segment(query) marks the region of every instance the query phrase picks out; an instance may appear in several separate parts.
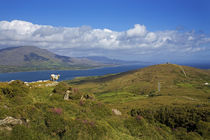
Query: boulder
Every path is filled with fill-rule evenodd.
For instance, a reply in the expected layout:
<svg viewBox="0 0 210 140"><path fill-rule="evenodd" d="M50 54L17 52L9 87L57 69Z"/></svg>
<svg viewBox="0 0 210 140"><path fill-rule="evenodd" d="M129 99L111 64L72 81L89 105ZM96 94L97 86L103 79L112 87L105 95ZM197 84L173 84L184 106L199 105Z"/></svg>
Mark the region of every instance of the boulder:
<svg viewBox="0 0 210 140"><path fill-rule="evenodd" d="M67 90L64 96L64 100L69 100L69 96L71 91L69 90Z"/></svg>
<svg viewBox="0 0 210 140"><path fill-rule="evenodd" d="M58 85L59 82L55 81L50 83L45 84L46 87L50 87Z"/></svg>
<svg viewBox="0 0 210 140"><path fill-rule="evenodd" d="M0 126L3 125L13 125L22 124L23 123L22 120L13 118L14 117L7 116L9 117L4 118L6 119L0 120Z"/></svg>
<svg viewBox="0 0 210 140"><path fill-rule="evenodd" d="M115 109L112 109L112 112L116 115L122 115L122 114L119 110Z"/></svg>

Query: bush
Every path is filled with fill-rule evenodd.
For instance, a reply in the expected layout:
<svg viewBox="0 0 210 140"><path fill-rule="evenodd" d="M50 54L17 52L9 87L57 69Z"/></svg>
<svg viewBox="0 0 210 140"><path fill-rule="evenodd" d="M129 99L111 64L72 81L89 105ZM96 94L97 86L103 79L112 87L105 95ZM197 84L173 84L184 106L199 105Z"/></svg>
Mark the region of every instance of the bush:
<svg viewBox="0 0 210 140"><path fill-rule="evenodd" d="M13 81L13 82L9 84L13 89L14 92L19 93L21 94L19 95L26 93L30 92L29 91L29 87L25 85L23 81L17 80Z"/></svg>
<svg viewBox="0 0 210 140"><path fill-rule="evenodd" d="M55 93L64 95L65 94L67 90L72 90L71 86L68 84L64 82L59 82L58 86L57 84L53 91Z"/></svg>
<svg viewBox="0 0 210 140"><path fill-rule="evenodd" d="M132 119L125 120L124 125L125 123L125 126L129 131L132 136L140 138L147 133L149 132L144 133L146 132L144 131L148 128L144 127L146 126L146 124L145 120L141 119L142 120L136 119L130 118Z"/></svg>
<svg viewBox="0 0 210 140"><path fill-rule="evenodd" d="M21 97L26 96L29 91L29 88L24 84L25 83L19 80L15 80L17 81L14 81L7 86L2 88L1 89L2 93L7 97L12 98L16 96L20 96Z"/></svg>
<svg viewBox="0 0 210 140"><path fill-rule="evenodd" d="M70 93L69 98L73 100L80 99L82 97L82 93L78 90L80 89L74 88L73 87Z"/></svg>
<svg viewBox="0 0 210 140"><path fill-rule="evenodd" d="M203 121L206 122L210 113L208 109L203 108L185 107L171 107L165 106L167 107L162 107L155 110L156 109L133 109L130 111L130 115L134 117L135 116L139 115L144 117L145 118L150 121L156 121L166 125L170 127L171 128L176 128L180 127L185 128L188 132L193 131L197 132L196 128L198 127L199 121Z"/></svg>
<svg viewBox="0 0 210 140"><path fill-rule="evenodd" d="M78 140L76 139L83 140L92 140L92 139L96 140L107 139L107 133L108 129L106 125L102 123L100 123L94 120L91 120L87 118L77 118L77 119L71 122L69 127L71 128L66 132L64 137L62 138L67 140L71 139Z"/></svg>
<svg viewBox="0 0 210 140"><path fill-rule="evenodd" d="M168 130L164 127L160 125L156 124L152 124L148 123L148 121L141 116L140 117L139 115L134 118L129 118L124 121L124 125L129 131L131 135L139 139L171 139L171 135L170 137Z"/></svg>
<svg viewBox="0 0 210 140"><path fill-rule="evenodd" d="M3 94L7 97L12 98L15 96L15 92L14 94L13 89L11 86L6 86L8 87L5 87L1 89Z"/></svg>
<svg viewBox="0 0 210 140"><path fill-rule="evenodd" d="M52 112L56 114L61 115L63 113L63 109L61 108L52 108L51 111Z"/></svg>
<svg viewBox="0 0 210 140"><path fill-rule="evenodd" d="M209 122L199 121L196 126L197 126L197 132L203 137L207 139L210 139L210 123Z"/></svg>
<svg viewBox="0 0 210 140"><path fill-rule="evenodd" d="M36 138L36 136L34 136L33 132L30 130L32 129L27 128L23 125L16 125L13 129L11 133L11 135L10 139L13 140L30 140L28 139L33 140L37 139Z"/></svg>
<svg viewBox="0 0 210 140"><path fill-rule="evenodd" d="M45 117L44 122L45 120L45 124L47 128L47 132L51 135L53 136L57 136L61 138L65 135L64 134L66 131L65 125L66 123L62 115L58 114L54 112L48 112Z"/></svg>
<svg viewBox="0 0 210 140"><path fill-rule="evenodd" d="M187 132L187 130L185 128L179 127L173 130L173 131L175 135L176 139L187 140L198 140L203 138L197 133L195 132Z"/></svg>
<svg viewBox="0 0 210 140"><path fill-rule="evenodd" d="M95 99L95 98L94 94L88 93L89 94L85 94L82 96L86 99L93 99L91 100Z"/></svg>

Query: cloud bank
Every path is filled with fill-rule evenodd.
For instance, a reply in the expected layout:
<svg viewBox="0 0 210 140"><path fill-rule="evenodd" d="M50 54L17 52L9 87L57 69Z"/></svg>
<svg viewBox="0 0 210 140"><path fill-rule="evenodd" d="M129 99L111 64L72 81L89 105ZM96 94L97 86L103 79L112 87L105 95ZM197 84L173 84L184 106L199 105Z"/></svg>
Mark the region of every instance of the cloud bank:
<svg viewBox="0 0 210 140"><path fill-rule="evenodd" d="M108 29L93 29L89 26L75 27L57 27L46 25L39 25L24 21L14 20L10 22L6 21L0 21L0 46L20 46L25 45L36 46L47 49L52 50L57 52L55 53L71 56L102 55L112 57L126 58L126 57L130 58L131 56L135 59L141 58L157 57L161 55L161 57L169 57L173 54L177 54L176 56L183 54L191 54L199 52L209 51L210 37L204 34L199 34L192 31L191 32L172 30L161 31L151 32L146 29L146 26L138 24L135 24L133 28L121 32L115 31Z"/></svg>

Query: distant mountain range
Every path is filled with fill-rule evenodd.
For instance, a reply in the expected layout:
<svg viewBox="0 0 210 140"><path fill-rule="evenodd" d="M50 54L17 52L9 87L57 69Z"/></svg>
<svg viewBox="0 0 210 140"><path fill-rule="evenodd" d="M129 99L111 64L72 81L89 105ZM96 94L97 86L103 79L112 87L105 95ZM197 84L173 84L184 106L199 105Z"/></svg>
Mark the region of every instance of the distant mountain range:
<svg viewBox="0 0 210 140"><path fill-rule="evenodd" d="M0 72L13 72L26 71L47 70L60 70L81 69L86 69L100 67L112 66L121 65L132 65L139 64L143 65L147 65L151 64L146 62L130 61L126 61L122 60L112 59L106 57L100 56L76 57L78 58L58 55L49 51L48 50L33 46L23 46L19 47L15 47L5 48L0 50Z"/></svg>
<svg viewBox="0 0 210 140"><path fill-rule="evenodd" d="M90 56L86 57L78 57L81 58L85 58L90 60L99 62L105 64L121 65L133 65L137 64L146 65L152 64L150 62L136 61L128 61L115 59L111 59L103 56Z"/></svg>
<svg viewBox="0 0 210 140"><path fill-rule="evenodd" d="M8 72L25 71L46 70L57 70L78 69L83 69L99 67L108 66L108 64L104 64L100 62L95 61L85 58L75 58L64 56L58 55L47 50L32 46L23 46L21 47L17 47L5 48L0 50L0 72Z"/></svg>

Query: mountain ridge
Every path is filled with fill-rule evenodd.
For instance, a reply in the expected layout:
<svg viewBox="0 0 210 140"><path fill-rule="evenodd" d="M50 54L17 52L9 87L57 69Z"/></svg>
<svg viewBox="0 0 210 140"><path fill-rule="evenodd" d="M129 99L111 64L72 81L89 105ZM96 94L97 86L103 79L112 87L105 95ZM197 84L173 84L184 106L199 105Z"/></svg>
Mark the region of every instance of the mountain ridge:
<svg viewBox="0 0 210 140"><path fill-rule="evenodd" d="M134 65L138 64L139 66L139 64L143 65L147 65L151 64L151 62L137 61L129 61L117 59L113 59L103 56L89 56L85 57L77 57L80 58L85 58L95 61L100 62L105 64L109 64L122 65Z"/></svg>
<svg viewBox="0 0 210 140"><path fill-rule="evenodd" d="M86 59L82 59L64 56L58 55L45 49L43 49L33 46L22 46L18 47L6 48L0 50L0 68L1 68L0 72L26 71L37 70L55 70L76 69L82 69L99 67L106 66L106 64L103 64L92 60Z"/></svg>

